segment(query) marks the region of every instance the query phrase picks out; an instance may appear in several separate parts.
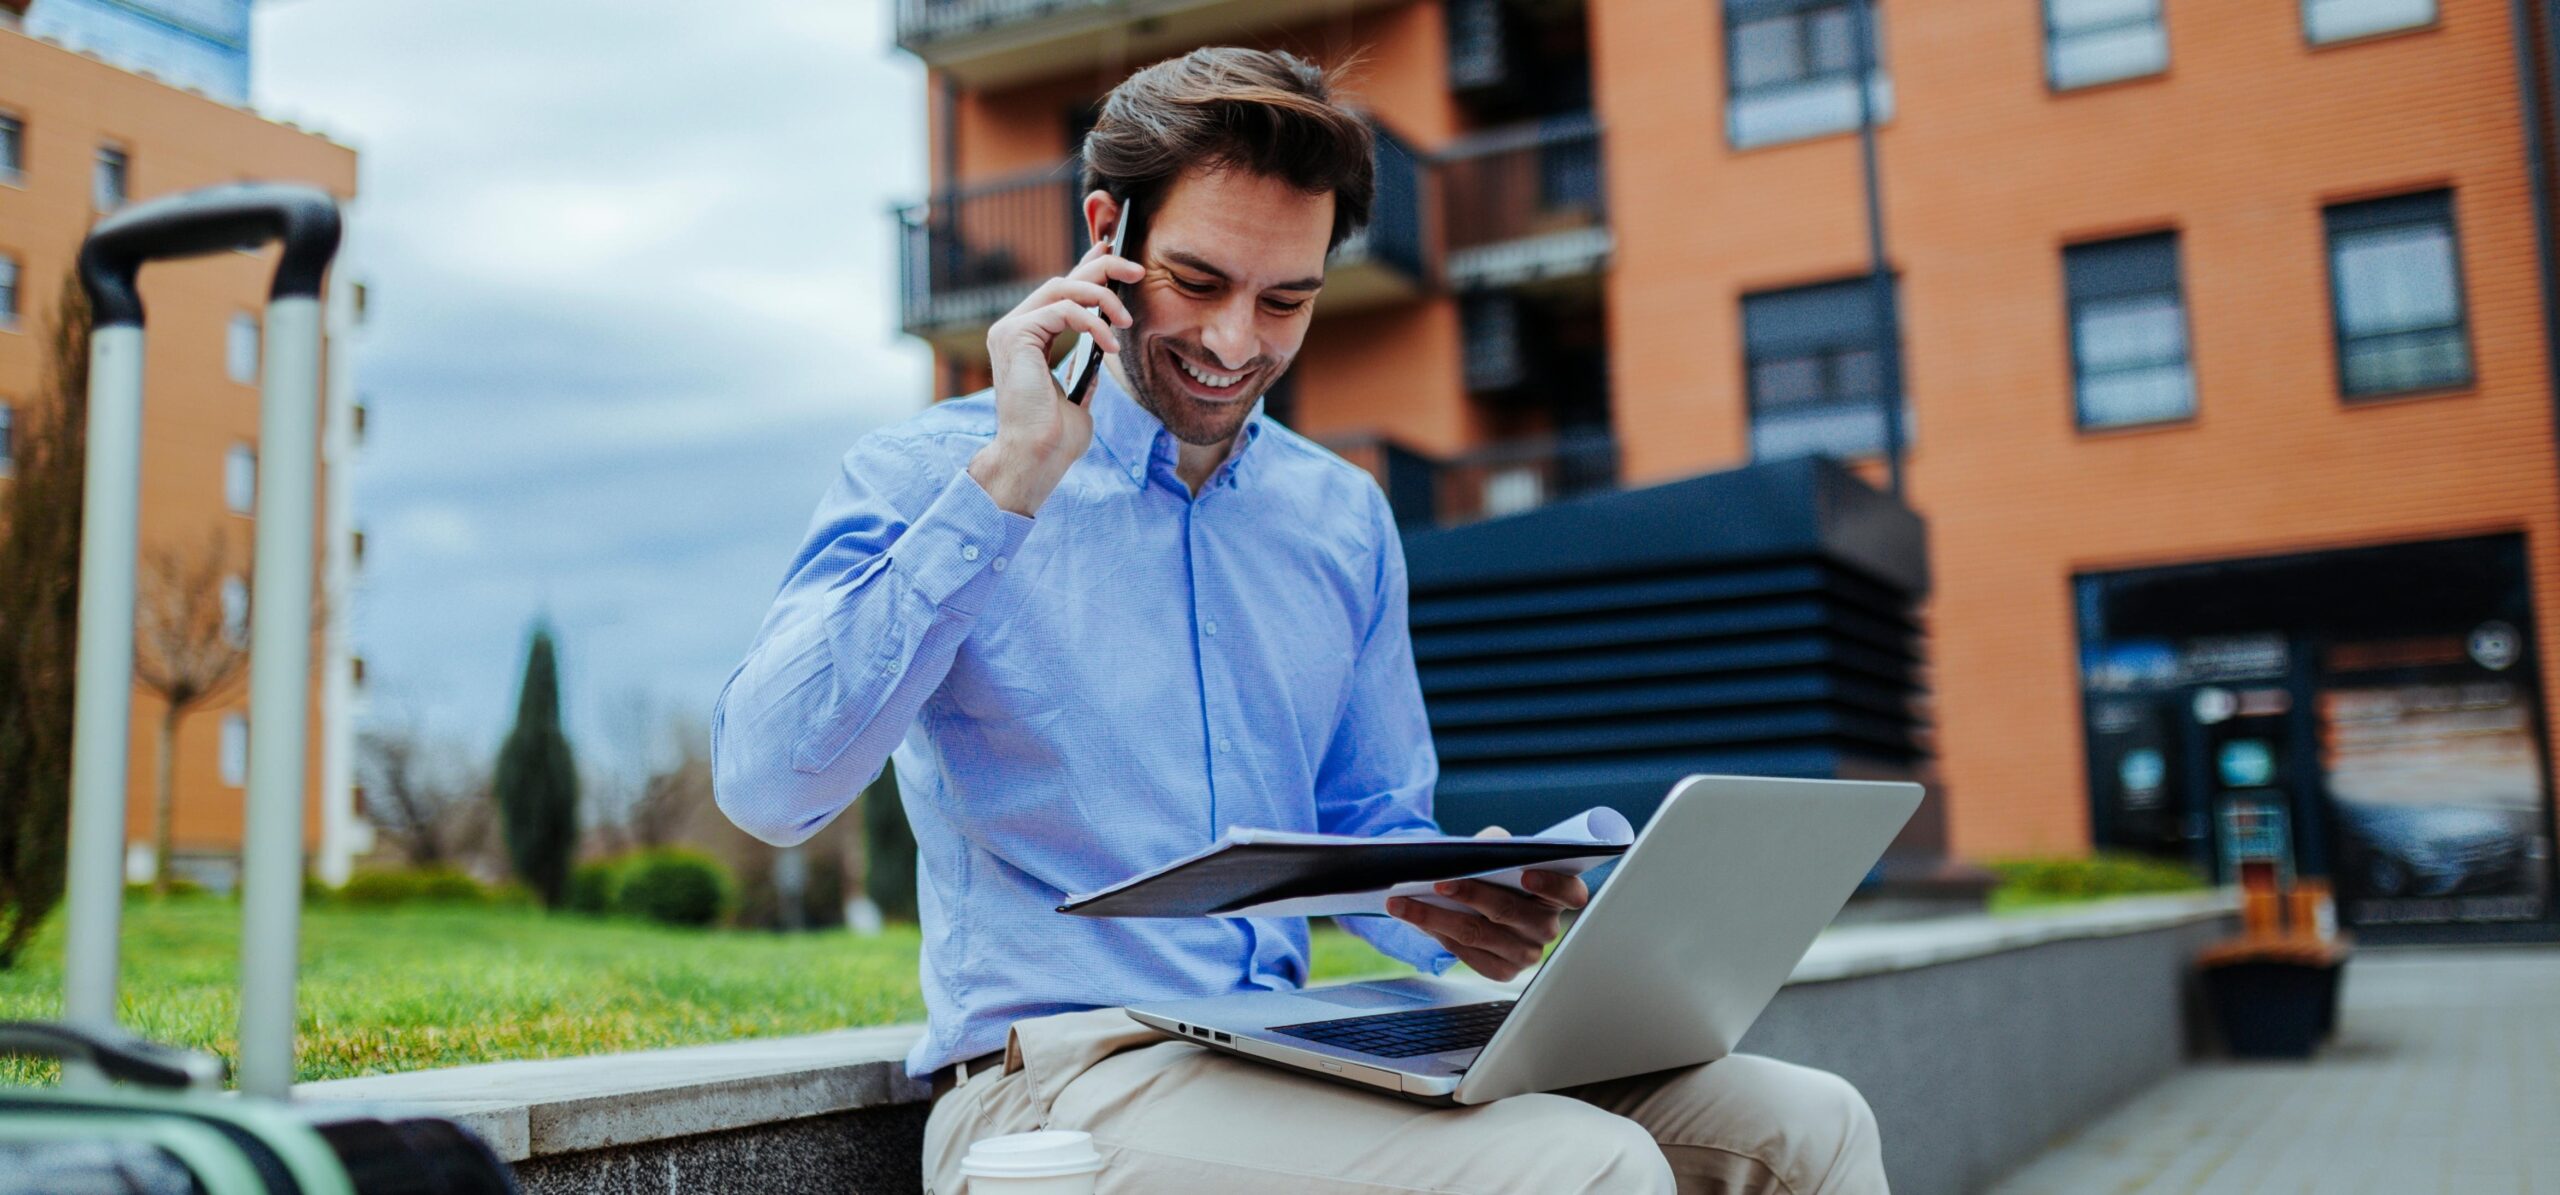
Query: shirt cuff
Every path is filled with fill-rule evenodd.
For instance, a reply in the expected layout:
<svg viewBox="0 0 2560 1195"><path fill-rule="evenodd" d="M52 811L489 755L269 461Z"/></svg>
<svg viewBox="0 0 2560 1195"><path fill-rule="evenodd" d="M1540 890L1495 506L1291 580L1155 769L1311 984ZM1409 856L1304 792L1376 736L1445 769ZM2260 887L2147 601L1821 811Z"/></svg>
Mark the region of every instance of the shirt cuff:
<svg viewBox="0 0 2560 1195"><path fill-rule="evenodd" d="M990 597L997 582L1035 523L1031 518L1002 510L964 467L892 546L889 554L911 587L939 609L966 616L974 616Z"/></svg>
<svg viewBox="0 0 2560 1195"><path fill-rule="evenodd" d="M1413 966L1424 973L1437 976L1444 973L1457 962L1456 956L1440 946L1437 941L1409 923L1389 917L1357 916L1337 918L1340 924L1384 954Z"/></svg>

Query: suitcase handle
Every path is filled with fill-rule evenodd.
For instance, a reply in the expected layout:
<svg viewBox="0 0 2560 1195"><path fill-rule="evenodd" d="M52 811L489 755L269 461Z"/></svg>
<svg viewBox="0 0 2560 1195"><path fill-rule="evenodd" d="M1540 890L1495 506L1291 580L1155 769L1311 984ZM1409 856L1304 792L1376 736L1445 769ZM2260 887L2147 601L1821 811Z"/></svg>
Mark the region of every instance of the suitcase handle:
<svg viewBox="0 0 2560 1195"><path fill-rule="evenodd" d="M235 249L255 249L272 240L283 242L283 253L271 287L270 298L319 298L323 277L340 240L341 222L335 203L324 193L304 186L245 183L204 188L141 203L106 218L92 230L79 255L79 268L99 325L142 324L143 311L136 283L139 270L148 261L205 255Z"/></svg>
<svg viewBox="0 0 2560 1195"><path fill-rule="evenodd" d="M209 1090L218 1088L224 1078L225 1065L215 1056L162 1045L132 1035L48 1022L0 1021L0 1054L54 1058L66 1062L84 1062L113 1079L148 1087Z"/></svg>

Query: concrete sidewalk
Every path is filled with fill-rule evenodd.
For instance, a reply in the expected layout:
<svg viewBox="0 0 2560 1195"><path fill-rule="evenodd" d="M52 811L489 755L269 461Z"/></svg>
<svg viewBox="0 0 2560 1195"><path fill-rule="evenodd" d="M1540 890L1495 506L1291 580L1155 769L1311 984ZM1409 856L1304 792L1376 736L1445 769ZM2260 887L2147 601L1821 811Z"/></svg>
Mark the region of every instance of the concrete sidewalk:
<svg viewBox="0 0 2560 1195"><path fill-rule="evenodd" d="M2309 1063L2211 1061L2188 1068L2075 1134L1999 1186L1997 1195L2200 1192L2560 1192L2560 947L2365 950L2348 965L2338 1036Z"/></svg>

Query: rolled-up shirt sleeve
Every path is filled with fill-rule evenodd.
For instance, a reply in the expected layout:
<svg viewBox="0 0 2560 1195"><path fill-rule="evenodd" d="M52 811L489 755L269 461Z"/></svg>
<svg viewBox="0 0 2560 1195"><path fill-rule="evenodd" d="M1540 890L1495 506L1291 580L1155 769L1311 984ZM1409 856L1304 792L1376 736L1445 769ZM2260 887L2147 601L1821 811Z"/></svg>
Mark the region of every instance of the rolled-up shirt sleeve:
<svg viewBox="0 0 2560 1195"><path fill-rule="evenodd" d="M1440 833L1431 809L1437 763L1414 662L1407 615L1408 583L1401 545L1382 495L1373 490L1373 524L1380 546L1370 623L1358 649L1349 696L1315 783L1319 829L1326 833L1367 836ZM1435 940L1404 921L1383 917L1343 917L1339 923L1387 955L1435 975L1443 972L1457 960Z"/></svg>
<svg viewBox="0 0 2560 1195"><path fill-rule="evenodd" d="M844 810L874 776L947 673L954 655L1032 528L1033 520L1001 510L965 468L917 437L874 434L855 445L823 499L785 580L747 655L714 704L711 729L716 802L735 824L764 841L784 846L804 840Z"/></svg>

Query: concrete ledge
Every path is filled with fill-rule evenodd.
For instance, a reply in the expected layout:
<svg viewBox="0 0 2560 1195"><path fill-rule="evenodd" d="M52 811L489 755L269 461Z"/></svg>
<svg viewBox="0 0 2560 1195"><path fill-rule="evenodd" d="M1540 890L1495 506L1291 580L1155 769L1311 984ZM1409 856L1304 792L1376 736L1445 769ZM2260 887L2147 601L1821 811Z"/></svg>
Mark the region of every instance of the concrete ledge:
<svg viewBox="0 0 2560 1195"><path fill-rule="evenodd" d="M1968 1191L2031 1156L2035 1149L2166 1074L2184 1054L2187 959L2232 918L2233 897L2217 894L2126 899L2036 913L1843 926L1822 935L1742 1048L1839 1072L1859 1086L1876 1108L1898 1192ZM297 1097L395 1103L451 1116L479 1131L535 1191L659 1189L680 1175L685 1191L766 1190L783 1173L837 1190L913 1190L925 1086L904 1076L903 1058L921 1027L909 1025L603 1056L490 1064L299 1085Z"/></svg>
<svg viewBox="0 0 2560 1195"><path fill-rule="evenodd" d="M453 1117L477 1131L509 1162L694 1136L821 1115L924 1101L928 1089L904 1075L903 1059L922 1027L907 1025L609 1055L485 1064L297 1085L296 1098L394 1103Z"/></svg>

